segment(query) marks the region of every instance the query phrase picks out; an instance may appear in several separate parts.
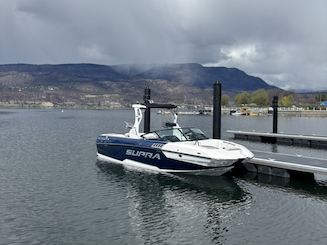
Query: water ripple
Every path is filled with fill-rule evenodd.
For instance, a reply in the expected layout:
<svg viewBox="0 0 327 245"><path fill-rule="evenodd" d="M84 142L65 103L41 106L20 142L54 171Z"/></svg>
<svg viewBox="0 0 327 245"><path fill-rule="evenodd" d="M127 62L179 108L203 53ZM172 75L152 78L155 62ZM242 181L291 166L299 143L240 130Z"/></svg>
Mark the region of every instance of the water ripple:
<svg viewBox="0 0 327 245"><path fill-rule="evenodd" d="M308 184L279 186L258 181L228 177L205 177L178 175L165 175L129 170L117 165L108 165L102 167L96 162L95 136L106 131L121 132L124 128L123 121L132 121L131 111L91 111L65 110L64 116L60 111L14 110L15 113L0 113L0 195L0 244L237 244L324 244L326 239L327 201L327 190ZM192 124L209 125L208 118L192 117ZM257 125L255 120L251 119L248 123ZM237 123L244 123L228 121L231 125ZM264 118L260 123L267 123Z"/></svg>

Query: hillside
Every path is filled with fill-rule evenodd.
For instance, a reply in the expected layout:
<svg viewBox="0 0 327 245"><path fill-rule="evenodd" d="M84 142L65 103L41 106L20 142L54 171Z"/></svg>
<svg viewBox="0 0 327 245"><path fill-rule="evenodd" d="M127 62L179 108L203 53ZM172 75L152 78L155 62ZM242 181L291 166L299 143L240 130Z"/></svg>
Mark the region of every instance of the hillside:
<svg viewBox="0 0 327 245"><path fill-rule="evenodd" d="M160 102L171 102L187 104L206 104L210 103L212 83L217 80L222 82L224 93L230 94L242 91L253 91L259 89L279 89L268 84L258 77L251 76L236 68L214 67L205 67L199 64L191 63L187 64L149 65L119 65L111 66L92 64L76 64L42 65L18 64L0 65L0 103L29 104L45 102L49 102L60 105L85 106L93 105L115 107L123 106L141 99L143 91L145 85L149 85L153 90L153 97L157 97Z"/></svg>
<svg viewBox="0 0 327 245"><path fill-rule="evenodd" d="M194 86L202 88L207 88L212 86L213 81L217 80L221 81L226 91L252 91L263 88L266 89L272 89L273 87L269 85L260 78L247 75L246 73L240 70L235 68L217 67L205 67L199 64L189 63L191 64L163 65L154 67L140 74L136 75L137 78L150 79L161 79L171 81L175 81Z"/></svg>

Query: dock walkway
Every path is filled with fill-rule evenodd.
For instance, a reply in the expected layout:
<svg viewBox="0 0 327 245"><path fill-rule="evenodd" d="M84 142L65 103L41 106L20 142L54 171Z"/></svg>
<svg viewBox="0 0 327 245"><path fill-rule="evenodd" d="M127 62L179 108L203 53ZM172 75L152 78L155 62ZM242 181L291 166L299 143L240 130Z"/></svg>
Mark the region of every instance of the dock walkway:
<svg viewBox="0 0 327 245"><path fill-rule="evenodd" d="M228 130L225 132L233 134L235 139L240 139L256 141L285 144L290 145L296 145L309 147L320 148L327 148L327 136L305 135L287 134L277 133L270 133L251 131L244 131Z"/></svg>
<svg viewBox="0 0 327 245"><path fill-rule="evenodd" d="M327 159L299 155L295 155L282 153L275 153L271 152L261 151L252 150L255 156L253 159L251 159L244 163L244 165L249 171L289 178L295 173L302 173L307 174L313 176L315 180L320 181L327 181Z"/></svg>
<svg viewBox="0 0 327 245"><path fill-rule="evenodd" d="M252 150L255 156L254 158L249 160L243 164L248 171L289 178L298 174L302 174L314 177L314 180L327 182L327 159L300 155L296 155L281 153L268 152L264 151ZM228 133L234 134L234 138L237 139L266 142L300 146L304 147L327 148L327 136L307 135L284 134L278 133L277 134L252 131L245 131L227 130Z"/></svg>

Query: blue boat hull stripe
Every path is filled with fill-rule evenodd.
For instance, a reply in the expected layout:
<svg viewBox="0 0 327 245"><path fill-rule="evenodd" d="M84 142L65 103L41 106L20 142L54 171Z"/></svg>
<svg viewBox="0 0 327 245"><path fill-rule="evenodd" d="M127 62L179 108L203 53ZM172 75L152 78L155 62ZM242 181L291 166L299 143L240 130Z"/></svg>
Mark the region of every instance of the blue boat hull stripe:
<svg viewBox="0 0 327 245"><path fill-rule="evenodd" d="M111 144L97 143L97 149L100 154L122 161L128 159L138 162L151 165L157 167L161 169L182 170L189 170L212 169L225 168L229 166L219 166L213 167L203 166L182 161L168 158L163 154L162 150L157 148L145 147L143 145L137 146L139 145L119 144ZM133 152L133 154L126 155L128 150L128 153Z"/></svg>

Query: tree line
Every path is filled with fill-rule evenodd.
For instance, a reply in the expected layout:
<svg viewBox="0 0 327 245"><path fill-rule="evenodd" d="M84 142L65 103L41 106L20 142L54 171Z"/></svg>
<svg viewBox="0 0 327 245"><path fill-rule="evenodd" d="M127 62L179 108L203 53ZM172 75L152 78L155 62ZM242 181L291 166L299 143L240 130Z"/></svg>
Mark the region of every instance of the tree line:
<svg viewBox="0 0 327 245"><path fill-rule="evenodd" d="M251 104L258 106L269 106L271 103L271 99L267 91L263 89L259 89L251 93L247 92L243 92L236 94L235 98L234 99L234 104L238 106L250 105ZM282 96L279 101L279 105L285 107L290 107L295 104L294 103L294 96L291 94L283 96ZM228 106L230 102L230 97L227 95L223 95L222 98L222 105L224 106Z"/></svg>
<svg viewBox="0 0 327 245"><path fill-rule="evenodd" d="M322 93L324 94L319 94L315 96L315 100L318 102L325 101L327 101L327 94Z"/></svg>

